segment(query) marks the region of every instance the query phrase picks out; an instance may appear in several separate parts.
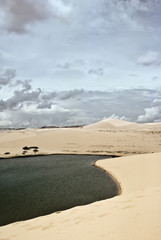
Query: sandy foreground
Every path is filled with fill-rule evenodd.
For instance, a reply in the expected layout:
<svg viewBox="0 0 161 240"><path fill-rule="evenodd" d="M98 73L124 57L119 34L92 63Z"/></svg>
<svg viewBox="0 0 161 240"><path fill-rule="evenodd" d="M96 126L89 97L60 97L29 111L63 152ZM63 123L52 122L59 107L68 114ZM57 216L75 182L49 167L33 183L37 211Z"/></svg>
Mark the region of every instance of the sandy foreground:
<svg viewBox="0 0 161 240"><path fill-rule="evenodd" d="M117 120L107 120L78 129L54 129L10 131L0 131L0 149L1 157L6 157L5 152L10 152L9 157L22 154L22 147L26 145L29 146L35 145L39 147L39 153L67 153L84 154L82 153L95 154L120 155L122 158L115 158L97 161L96 165L104 169L112 175L120 185L122 194L114 198L96 202L85 206L80 206L64 211L33 219L26 221L14 223L6 226L0 227L0 240L26 240L30 239L37 240L51 240L72 239L99 240L103 239L118 240L149 240L153 239L157 240L161 240L161 123L140 125ZM31 154L30 150L27 154Z"/></svg>

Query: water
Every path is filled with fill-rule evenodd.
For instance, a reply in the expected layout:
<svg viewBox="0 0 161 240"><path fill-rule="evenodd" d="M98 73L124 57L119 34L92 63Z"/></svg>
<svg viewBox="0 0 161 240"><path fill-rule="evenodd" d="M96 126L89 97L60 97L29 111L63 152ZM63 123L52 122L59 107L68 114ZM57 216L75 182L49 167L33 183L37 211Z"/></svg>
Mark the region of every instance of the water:
<svg viewBox="0 0 161 240"><path fill-rule="evenodd" d="M76 155L51 155L49 156L44 156L17 158L0 160L0 226L5 225L17 221L29 219L36 217L71 208L77 206L91 203L92 202L109 198L116 196L118 192L117 184L102 170L93 166L94 162L99 159L108 158L106 157L98 156Z"/></svg>

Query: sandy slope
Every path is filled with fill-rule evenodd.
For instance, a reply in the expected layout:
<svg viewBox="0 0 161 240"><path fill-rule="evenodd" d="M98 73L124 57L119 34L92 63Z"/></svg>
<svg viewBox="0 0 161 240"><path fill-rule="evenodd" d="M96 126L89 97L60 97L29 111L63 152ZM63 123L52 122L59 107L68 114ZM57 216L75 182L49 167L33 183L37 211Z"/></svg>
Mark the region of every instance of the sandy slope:
<svg viewBox="0 0 161 240"><path fill-rule="evenodd" d="M118 119L106 119L104 120L103 120L99 122L98 122L85 126L86 130L87 128L90 129L106 129L113 128L111 129L118 128L122 128L126 127L130 128L128 127L132 128L131 127L139 125L139 124L133 122L129 122Z"/></svg>
<svg viewBox="0 0 161 240"><path fill-rule="evenodd" d="M161 240L161 141L161 123L140 125L133 123L128 123L118 120L107 120L100 122L93 125L78 129L54 129L10 131L0 131L0 145L1 157L4 157L4 151L11 151L10 156L22 154L22 147L26 145L38 145L40 149L40 153L81 153L104 154L133 155L114 159L100 160L96 164L112 174L120 184L121 188L121 195L114 198L75 208L69 210L30 220L11 224L0 228L0 240L61 240L73 240L77 239L92 240L149 240L153 239L157 240ZM155 152L151 154L142 154L136 155L136 153L150 153Z"/></svg>
<svg viewBox="0 0 161 240"><path fill-rule="evenodd" d="M138 123L124 121L119 119L105 119L105 120L85 126L86 129L118 129L139 130L152 130L161 131L161 124L160 122L156 123L136 124Z"/></svg>

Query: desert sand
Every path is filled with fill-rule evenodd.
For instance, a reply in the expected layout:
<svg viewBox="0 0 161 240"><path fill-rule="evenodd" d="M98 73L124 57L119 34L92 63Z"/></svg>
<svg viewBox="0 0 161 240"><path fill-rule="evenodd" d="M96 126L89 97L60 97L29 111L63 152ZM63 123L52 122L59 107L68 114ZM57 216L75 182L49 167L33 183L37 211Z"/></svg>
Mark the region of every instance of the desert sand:
<svg viewBox="0 0 161 240"><path fill-rule="evenodd" d="M161 240L161 142L161 123L145 124L128 123L124 121L108 119L82 128L62 129L45 129L9 130L0 132L0 157L10 157L22 154L22 148L25 146L39 146L39 154L65 153L84 154L91 154L116 155L121 157L97 161L96 166L100 167L111 174L118 183L121 189L120 195L113 198L97 202L84 206L77 207L64 211L37 218L0 227L0 240L26 240L30 239L37 240L49 240L53 239L60 240L70 239L101 240L105 239L116 240L149 240L153 239L157 240ZM34 154L31 149L25 154ZM11 152L5 156L4 152Z"/></svg>
<svg viewBox="0 0 161 240"><path fill-rule="evenodd" d="M123 156L127 155L148 153L159 152L161 151L161 123L149 124L138 124L124 121L116 119L107 119L94 124L79 128L61 128L39 129L35 129L13 130L0 131L0 157L10 157L18 155L22 155L23 149L21 149L25 146L35 146L39 147L39 154L53 154L57 153L72 154L87 154L108 155ZM33 154L33 151L29 151L25 154L28 155ZM11 153L7 155L3 154L7 152Z"/></svg>

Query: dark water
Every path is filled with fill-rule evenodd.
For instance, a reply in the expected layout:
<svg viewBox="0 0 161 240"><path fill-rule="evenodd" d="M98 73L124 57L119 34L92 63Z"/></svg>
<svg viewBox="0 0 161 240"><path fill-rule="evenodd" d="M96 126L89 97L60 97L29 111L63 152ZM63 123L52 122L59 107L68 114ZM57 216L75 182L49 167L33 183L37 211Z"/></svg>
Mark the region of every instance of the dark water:
<svg viewBox="0 0 161 240"><path fill-rule="evenodd" d="M67 209L75 206L87 204L92 202L109 198L116 196L118 192L117 184L102 170L93 166L94 162L99 159L108 158L106 157L98 156L76 155L51 155L49 156L45 156L21 158L17 158L2 160L0 160L0 225L8 224L17 221L29 219L58 211Z"/></svg>

